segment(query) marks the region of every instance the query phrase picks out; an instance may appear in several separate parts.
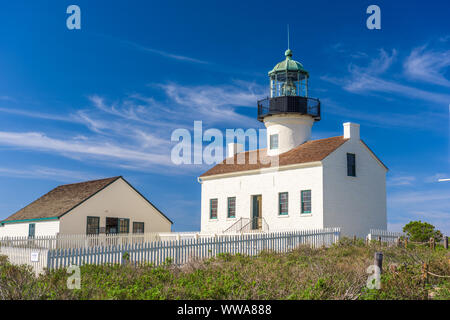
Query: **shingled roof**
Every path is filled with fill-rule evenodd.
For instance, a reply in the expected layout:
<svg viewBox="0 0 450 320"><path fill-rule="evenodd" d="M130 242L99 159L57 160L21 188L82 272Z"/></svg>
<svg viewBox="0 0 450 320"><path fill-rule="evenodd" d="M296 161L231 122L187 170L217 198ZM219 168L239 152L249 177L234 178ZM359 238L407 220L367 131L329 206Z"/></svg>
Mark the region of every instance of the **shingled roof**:
<svg viewBox="0 0 450 320"><path fill-rule="evenodd" d="M293 149L279 155L278 161L280 166L320 161L326 157L348 140L343 138L343 136L339 136L335 137L308 141L300 145ZM243 154L236 154L231 161L231 157L202 174L201 177L237 172L268 168L275 161L275 157L268 157L266 149L258 149L260 150L248 151ZM245 162L241 160L242 164L238 164L238 156L245 157ZM252 159L256 159L258 161L249 161Z"/></svg>
<svg viewBox="0 0 450 320"><path fill-rule="evenodd" d="M121 177L119 176L109 178L78 183L62 185L57 187L25 207L1 222L11 221L48 218L58 218L74 208Z"/></svg>

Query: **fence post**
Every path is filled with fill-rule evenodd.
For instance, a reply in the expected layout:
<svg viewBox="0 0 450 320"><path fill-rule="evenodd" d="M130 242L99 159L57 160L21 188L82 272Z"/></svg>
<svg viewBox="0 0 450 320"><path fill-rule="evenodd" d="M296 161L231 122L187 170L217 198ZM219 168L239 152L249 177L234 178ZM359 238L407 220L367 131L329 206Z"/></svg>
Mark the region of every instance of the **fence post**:
<svg viewBox="0 0 450 320"><path fill-rule="evenodd" d="M378 242L380 246L382 242L381 241L381 236L378 236Z"/></svg>
<svg viewBox="0 0 450 320"><path fill-rule="evenodd" d="M424 262L422 266L422 274L423 286L425 287L428 282L428 264Z"/></svg>
<svg viewBox="0 0 450 320"><path fill-rule="evenodd" d="M435 239L432 237L431 236L429 243L430 241L430 249L433 250L435 246Z"/></svg>
<svg viewBox="0 0 450 320"><path fill-rule="evenodd" d="M382 252L375 252L374 259L374 263L378 268L379 266L380 273L381 275L382 271L382 270L383 253Z"/></svg>
<svg viewBox="0 0 450 320"><path fill-rule="evenodd" d="M397 247L400 247L401 243L400 237L397 237L396 241Z"/></svg>
<svg viewBox="0 0 450 320"><path fill-rule="evenodd" d="M408 238L405 238L405 240L404 245L406 249L408 245Z"/></svg>
<svg viewBox="0 0 450 320"><path fill-rule="evenodd" d="M52 249L49 249L47 252L47 265L46 265L48 270L51 270L51 259Z"/></svg>
<svg viewBox="0 0 450 320"><path fill-rule="evenodd" d="M444 248L447 249L448 249L448 236L445 236L444 239Z"/></svg>

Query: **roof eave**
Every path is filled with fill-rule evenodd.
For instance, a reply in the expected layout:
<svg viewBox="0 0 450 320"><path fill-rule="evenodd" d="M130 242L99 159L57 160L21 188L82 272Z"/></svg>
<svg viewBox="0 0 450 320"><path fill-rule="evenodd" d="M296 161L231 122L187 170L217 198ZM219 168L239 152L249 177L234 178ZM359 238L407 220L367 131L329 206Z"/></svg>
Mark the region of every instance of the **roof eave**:
<svg viewBox="0 0 450 320"><path fill-rule="evenodd" d="M84 203L109 186L115 182L120 179L122 179L124 180L122 176L117 176L116 178L91 195L68 210L58 216L58 218L60 218Z"/></svg>
<svg viewBox="0 0 450 320"><path fill-rule="evenodd" d="M20 223L37 221L50 220L57 220L60 218L56 216L56 217L35 218L26 219L10 220L4 220L0 222L0 225L16 223Z"/></svg>
<svg viewBox="0 0 450 320"><path fill-rule="evenodd" d="M230 177L237 176L256 174L260 174L267 173L275 171L281 171L300 168L307 168L311 167L322 166L322 160L318 160L320 161L315 161L302 163L298 163L280 166L269 167L249 170L236 171L218 174L207 175L203 176L204 175L197 177L202 181L211 180Z"/></svg>
<svg viewBox="0 0 450 320"><path fill-rule="evenodd" d="M125 179L122 177L121 177L123 181L127 184L137 193L147 202L153 207L166 219L172 224L174 224L172 220L170 219L160 210L149 200L143 195L135 188Z"/></svg>
<svg viewBox="0 0 450 320"><path fill-rule="evenodd" d="M376 157L376 155L366 143L361 139L360 140L360 141L367 149L379 164L387 170L385 171L389 171L389 168L382 162L380 158L379 159L377 155Z"/></svg>

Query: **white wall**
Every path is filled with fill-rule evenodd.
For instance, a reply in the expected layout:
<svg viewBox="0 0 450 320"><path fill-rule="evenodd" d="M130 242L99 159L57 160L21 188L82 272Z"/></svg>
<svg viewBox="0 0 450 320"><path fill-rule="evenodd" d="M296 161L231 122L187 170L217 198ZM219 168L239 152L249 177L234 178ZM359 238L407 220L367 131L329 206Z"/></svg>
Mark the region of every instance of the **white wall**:
<svg viewBox="0 0 450 320"><path fill-rule="evenodd" d="M271 230L279 229L300 228L306 229L311 228L322 228L322 168L319 163L313 166L288 170L283 170L265 173L245 175L210 180L206 176L202 182L201 227L201 232L221 232L237 221L240 217L251 218L251 196L262 194L262 216L268 224ZM300 214L300 190L312 190L312 214ZM279 216L278 211L278 192L289 192L289 212L288 216ZM227 198L236 196L236 218L232 219L227 218ZM209 202L211 198L218 198L218 219L209 219Z"/></svg>
<svg viewBox="0 0 450 320"><path fill-rule="evenodd" d="M35 236L52 236L58 233L63 234L86 234L87 216L93 216L100 217L100 227L105 227L106 221L106 217L126 218L130 219L129 231L132 232L133 222L144 222L144 232L171 232L171 223L164 217L151 205L144 199L123 180L119 179L62 217L58 220L44 221L36 221L17 223L9 223L0 228L0 237L7 236L28 236L29 226L30 223L35 223Z"/></svg>
<svg viewBox="0 0 450 320"><path fill-rule="evenodd" d="M133 222L144 222L144 232L171 232L171 223L164 217L151 205L144 199L123 180L118 179L106 188L74 209L69 213L61 217L60 234L85 234L86 230L87 216L93 216L100 217L100 227L105 227L107 217L126 218L130 218L130 234L132 231Z"/></svg>
<svg viewBox="0 0 450 320"><path fill-rule="evenodd" d="M274 156L288 151L296 147L310 139L311 133L311 129L314 123L314 119L310 116L288 114L290 115L276 115L265 117L264 122L267 129L267 154L270 156ZM278 149L270 150L270 135L274 134L278 134Z"/></svg>
<svg viewBox="0 0 450 320"><path fill-rule="evenodd" d="M386 194L386 174L387 170L358 139L353 138L346 142L316 166L277 171L268 173L236 174L232 176L205 177L202 184L201 223L201 232L215 232L219 233L225 230L241 217L251 218L251 196L262 194L262 215L271 230L278 229L311 228L340 227L343 235L365 237L371 228L378 229L387 229ZM300 191L312 189L312 215L300 215ZM278 216L278 192L289 192L289 216ZM347 153L354 153L356 157L356 177L347 177ZM236 196L236 218L232 219L227 218L227 197ZM218 198L218 219L210 219L209 201L213 198Z"/></svg>
<svg viewBox="0 0 450 320"><path fill-rule="evenodd" d="M324 194L324 227L341 227L341 235L364 237L368 234L370 228L383 229L387 229L386 202L386 170L371 154L359 139L350 139L326 158L323 160ZM347 153L354 153L356 156L356 177L351 177L347 176Z"/></svg>
<svg viewBox="0 0 450 320"><path fill-rule="evenodd" d="M14 237L18 236L23 237L27 237L29 233L29 224L35 223L35 236L54 236L59 232L59 228L60 224L59 220L52 220L50 221L35 221L16 223L10 223L6 224L2 227L0 227L0 237Z"/></svg>

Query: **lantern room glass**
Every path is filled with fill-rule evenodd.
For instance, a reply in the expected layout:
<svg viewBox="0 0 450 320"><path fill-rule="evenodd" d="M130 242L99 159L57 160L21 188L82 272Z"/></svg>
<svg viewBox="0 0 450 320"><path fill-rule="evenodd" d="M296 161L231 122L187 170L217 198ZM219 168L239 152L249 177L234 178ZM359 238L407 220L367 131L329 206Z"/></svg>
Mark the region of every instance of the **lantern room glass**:
<svg viewBox="0 0 450 320"><path fill-rule="evenodd" d="M299 96L308 97L308 79L307 75L300 72L283 72L281 73L275 73L270 76L270 97L273 98L283 96Z"/></svg>

